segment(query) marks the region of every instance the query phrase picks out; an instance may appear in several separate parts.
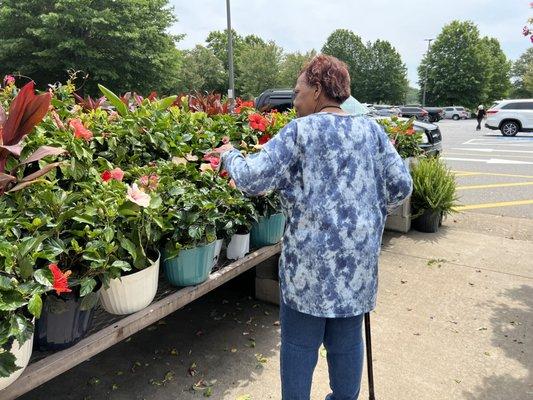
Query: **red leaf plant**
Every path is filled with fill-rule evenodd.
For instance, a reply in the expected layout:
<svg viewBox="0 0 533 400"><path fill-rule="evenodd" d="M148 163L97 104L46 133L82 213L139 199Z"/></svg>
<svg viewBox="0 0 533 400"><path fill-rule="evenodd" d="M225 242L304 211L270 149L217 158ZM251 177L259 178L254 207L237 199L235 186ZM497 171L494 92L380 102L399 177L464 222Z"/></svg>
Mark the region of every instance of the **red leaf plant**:
<svg viewBox="0 0 533 400"><path fill-rule="evenodd" d="M58 162L47 165L41 169L19 180L15 175L17 169L29 163L38 161L47 156L65 153L64 149L47 146L42 146L25 159L20 161L12 171L6 171L6 167L9 157L19 158L23 150L22 141L45 116L50 106L51 96L49 92L35 96L33 80L23 87L11 104L8 113L0 106L0 195L9 190L13 191L21 189L31 184L60 164Z"/></svg>
<svg viewBox="0 0 533 400"><path fill-rule="evenodd" d="M106 101L106 97L104 96L101 97L97 99L94 99L89 96L87 98L83 98L75 93L73 94L77 102L84 110L88 111L95 110L101 107Z"/></svg>

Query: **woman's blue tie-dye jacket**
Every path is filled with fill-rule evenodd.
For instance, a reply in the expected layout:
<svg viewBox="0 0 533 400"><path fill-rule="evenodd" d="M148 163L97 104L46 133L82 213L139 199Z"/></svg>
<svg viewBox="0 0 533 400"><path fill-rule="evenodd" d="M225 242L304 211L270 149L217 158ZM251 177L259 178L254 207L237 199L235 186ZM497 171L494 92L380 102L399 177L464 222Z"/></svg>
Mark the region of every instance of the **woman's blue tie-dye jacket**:
<svg viewBox="0 0 533 400"><path fill-rule="evenodd" d="M380 125L370 118L328 113L320 113L293 120L262 148L260 152L245 158L236 150L225 152L222 157L224 166L235 181L238 188L251 195L258 195L274 189L279 190L287 220L280 263L280 280L282 301L291 308L310 315L329 318L354 316L370 311L376 306L378 258L387 209L400 203L411 194L412 181L408 170Z"/></svg>

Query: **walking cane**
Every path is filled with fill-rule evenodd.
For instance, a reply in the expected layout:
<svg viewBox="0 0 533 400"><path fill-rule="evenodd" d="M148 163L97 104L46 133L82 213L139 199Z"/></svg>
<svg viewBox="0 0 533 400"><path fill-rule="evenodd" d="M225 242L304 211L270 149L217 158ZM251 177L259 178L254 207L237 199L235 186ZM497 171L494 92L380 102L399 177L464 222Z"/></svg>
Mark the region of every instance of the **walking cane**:
<svg viewBox="0 0 533 400"><path fill-rule="evenodd" d="M369 383L369 400L375 400L374 390L373 367L372 358L371 335L370 319L370 315L368 312L364 314L365 330L365 337L367 357L368 385Z"/></svg>

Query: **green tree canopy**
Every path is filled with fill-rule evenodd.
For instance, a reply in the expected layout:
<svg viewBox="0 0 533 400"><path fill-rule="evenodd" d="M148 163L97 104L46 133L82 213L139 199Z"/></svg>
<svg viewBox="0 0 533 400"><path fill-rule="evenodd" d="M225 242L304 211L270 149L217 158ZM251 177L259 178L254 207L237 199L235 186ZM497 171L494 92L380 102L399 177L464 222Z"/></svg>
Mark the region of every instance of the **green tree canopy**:
<svg viewBox="0 0 533 400"><path fill-rule="evenodd" d="M81 70L90 77L84 88L91 93L97 92L96 84L100 83L118 92L133 90L143 93L153 90L166 91L176 85L180 54L174 46L179 37L167 34L167 29L176 20L166 0L2 0L0 10L0 67L3 73L18 73L31 77L42 89L46 84L66 80L69 70Z"/></svg>
<svg viewBox="0 0 533 400"><path fill-rule="evenodd" d="M377 103L399 104L404 103L408 88L407 69L401 58L400 54L396 50L388 41L378 40L372 44L370 42L367 47L368 61L365 67L365 76L364 81L368 82L364 95L364 101L371 101Z"/></svg>
<svg viewBox="0 0 533 400"><path fill-rule="evenodd" d="M453 105L476 106L486 98L486 92L485 88L489 67L486 63L486 58L480 44L479 31L475 24L469 21L454 21L444 27L428 53L424 57L418 69L420 87L424 87L424 78L427 65L428 71L426 104L440 106Z"/></svg>
<svg viewBox="0 0 533 400"><path fill-rule="evenodd" d="M246 98L257 96L266 89L278 87L280 67L283 50L272 41L265 44L254 44L245 46L236 59L237 72L236 79L236 89L239 95Z"/></svg>
<svg viewBox="0 0 533 400"><path fill-rule="evenodd" d="M303 54L299 52L285 54L281 63L280 70L278 85L285 88L293 88L295 85L299 74L305 65L316 55L316 51L313 50Z"/></svg>
<svg viewBox="0 0 533 400"><path fill-rule="evenodd" d="M217 58L212 50L198 44L193 50L184 51L183 62L180 72L178 88L179 92L205 91L209 92L213 91L224 92L227 86L226 78L227 74L221 61Z"/></svg>
<svg viewBox="0 0 533 400"><path fill-rule="evenodd" d="M485 82L484 95L482 101L485 103L491 103L495 100L506 98L511 87L510 74L512 63L507 58L501 49L499 41L494 38L485 37L481 39L480 44L485 59L485 63L487 67L487 75L484 81Z"/></svg>
<svg viewBox="0 0 533 400"><path fill-rule="evenodd" d="M533 88L531 82L531 77L533 74L533 47L531 47L523 53L513 64L511 72L511 75L513 79L513 85L511 93L511 97L516 98L533 98Z"/></svg>

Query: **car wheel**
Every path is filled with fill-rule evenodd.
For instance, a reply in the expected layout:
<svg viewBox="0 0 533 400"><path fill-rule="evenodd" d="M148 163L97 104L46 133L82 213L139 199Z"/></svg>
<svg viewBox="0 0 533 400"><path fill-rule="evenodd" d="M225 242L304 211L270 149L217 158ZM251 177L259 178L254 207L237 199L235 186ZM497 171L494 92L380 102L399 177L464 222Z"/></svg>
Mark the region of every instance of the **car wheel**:
<svg viewBox="0 0 533 400"><path fill-rule="evenodd" d="M504 123L503 123L500 129L503 136L514 136L518 133L519 129L519 127L517 123L512 121L508 121Z"/></svg>
<svg viewBox="0 0 533 400"><path fill-rule="evenodd" d="M458 115L453 115L452 119L455 120L459 120L460 119Z"/></svg>

